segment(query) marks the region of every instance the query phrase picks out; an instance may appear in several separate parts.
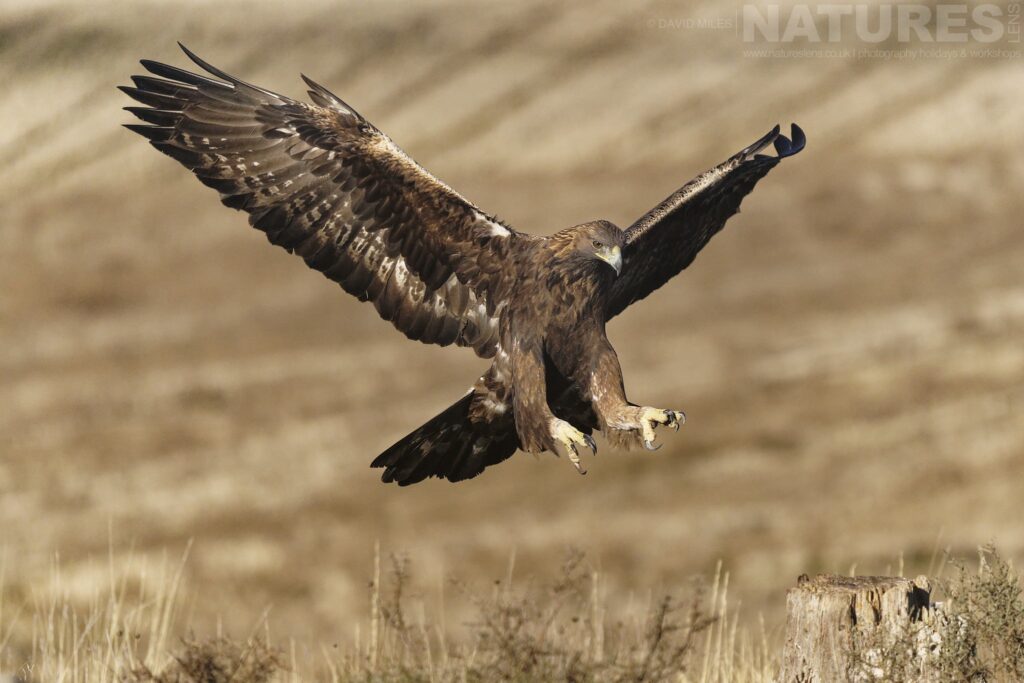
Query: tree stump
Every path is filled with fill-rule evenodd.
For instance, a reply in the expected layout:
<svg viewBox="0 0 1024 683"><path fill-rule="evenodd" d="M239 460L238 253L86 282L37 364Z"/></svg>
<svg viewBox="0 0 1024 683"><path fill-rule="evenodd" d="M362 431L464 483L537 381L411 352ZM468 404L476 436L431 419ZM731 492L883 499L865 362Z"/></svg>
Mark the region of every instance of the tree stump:
<svg viewBox="0 0 1024 683"><path fill-rule="evenodd" d="M786 637L779 683L832 683L844 681L879 680L887 677L884 664L875 665L865 660L864 651L855 648L863 642L888 643L906 642L907 636L930 623L930 584L925 576L915 580L899 577L819 575L812 579L802 574L797 586L788 590ZM930 680L924 672L918 680ZM916 652L910 651L906 655L913 658Z"/></svg>

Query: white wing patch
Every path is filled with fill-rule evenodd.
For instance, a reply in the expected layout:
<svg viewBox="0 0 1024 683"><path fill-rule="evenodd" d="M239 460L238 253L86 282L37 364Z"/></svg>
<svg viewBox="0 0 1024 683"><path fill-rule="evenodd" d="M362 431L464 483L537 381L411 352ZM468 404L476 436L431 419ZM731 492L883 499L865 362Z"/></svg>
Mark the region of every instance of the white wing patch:
<svg viewBox="0 0 1024 683"><path fill-rule="evenodd" d="M503 402L496 401L491 397L489 396L484 398L482 402L485 407L491 412L497 415L504 414L507 410L507 405Z"/></svg>
<svg viewBox="0 0 1024 683"><path fill-rule="evenodd" d="M501 225L492 221L491 224L491 235L498 237L508 237L512 234L508 229Z"/></svg>
<svg viewBox="0 0 1024 683"><path fill-rule="evenodd" d="M392 277L398 285L404 289L407 285L409 272L406 266L405 261L402 257L395 260L395 266L392 275Z"/></svg>

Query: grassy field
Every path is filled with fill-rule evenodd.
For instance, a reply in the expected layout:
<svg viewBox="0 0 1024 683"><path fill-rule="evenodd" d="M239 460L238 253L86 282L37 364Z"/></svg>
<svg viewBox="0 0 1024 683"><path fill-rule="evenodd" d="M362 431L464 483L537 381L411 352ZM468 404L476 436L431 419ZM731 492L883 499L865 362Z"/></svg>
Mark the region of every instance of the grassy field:
<svg viewBox="0 0 1024 683"><path fill-rule="evenodd" d="M730 598L730 575L719 566L710 584L695 579L681 594L609 595L603 577L580 551L567 553L559 577L540 582L516 576L513 555L504 578L483 586L451 581L432 597L409 593L411 562L401 557L382 558L375 548L373 579L367 588L368 614L353 619L353 639L315 647L275 633L267 614L245 637L231 638L220 632L200 638L187 628L185 566L162 563L151 573L144 566L110 566L109 585L98 587L85 610L68 595L57 565L51 574L47 600L36 605L32 614L31 647L19 652L19 634L8 632L0 642L0 667L7 658L19 681L59 681L71 683L295 683L314 680L350 683L375 681L414 682L425 681L613 683L772 683L779 672L780 644L761 619L756 628L742 621ZM933 600L939 598L928 618L903 632L859 627L848 644L849 681L1015 683L1024 675L1024 602L1019 574L991 547L982 547L975 566L946 555L930 567ZM470 619L463 624L449 624L450 602L469 608ZM933 678L915 677L920 666L927 666Z"/></svg>
<svg viewBox="0 0 1024 683"><path fill-rule="evenodd" d="M903 563L909 576L925 570L936 546L962 552L994 540L1008 558L1024 559L1024 344L1024 194L1024 62L1019 57L904 60L748 57L734 31L678 28L666 19L732 17L735 8L662 2L500 3L451 0L420 4L386 1L285 4L0 2L0 175L0 537L5 589L0 644L25 653L39 604L91 605L115 568L189 554L187 624L202 642L220 632L242 640L268 618L276 638L311 651L351 641L367 610L375 547L407 555L417 569L408 590L433 597L449 575L478 586L505 577L511 551L521 576L557 577L566 547L580 547L616 606L685 587L692 575L712 577L719 562L731 574L729 598L750 633L778 631L785 589L803 572L886 573ZM462 486L433 481L405 490L381 485L367 465L375 455L459 396L485 366L468 351L415 345L292 256L276 250L181 169L125 130L127 99L118 92L144 56L184 65L175 40L245 79L297 97L301 70L343 96L415 158L481 206L525 231L544 233L600 216L625 226L688 179L781 123L796 121L808 132L808 149L773 172L688 272L610 325L632 400L686 410L689 424L656 454L602 452L581 479L565 461L521 455ZM52 568L59 553L62 602L54 603ZM446 611L455 625L472 618L472 604Z"/></svg>
<svg viewBox="0 0 1024 683"><path fill-rule="evenodd" d="M566 554L558 577L541 582L516 576L513 556L504 578L481 586L451 581L430 597L408 593L412 571L409 560L395 556L383 559L376 549L372 581L366 589L369 610L351 619L355 628L352 638L315 647L278 634L267 615L246 635L233 639L218 632L201 639L190 632L184 606L190 602L183 569L187 565L162 563L151 573L143 565L112 567L109 585L98 586L87 609L69 597L58 568L51 573L47 602L36 605L32 617L31 649L8 656L22 680L37 681L160 683L252 683L314 680L345 681L701 681L705 683L770 681L776 661L763 628L754 638L739 626L728 599L729 575L718 572L710 585L694 581L680 594L632 596L627 603L608 595L601 576L579 551ZM451 624L445 603L460 604L472 617L464 624Z"/></svg>

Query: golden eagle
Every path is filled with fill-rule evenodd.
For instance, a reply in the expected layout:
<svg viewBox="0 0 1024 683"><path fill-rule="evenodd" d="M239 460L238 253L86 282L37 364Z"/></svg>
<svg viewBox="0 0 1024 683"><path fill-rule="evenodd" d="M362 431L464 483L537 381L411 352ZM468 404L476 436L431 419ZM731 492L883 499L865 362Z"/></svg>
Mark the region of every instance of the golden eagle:
<svg viewBox="0 0 1024 683"><path fill-rule="evenodd" d="M382 481L408 485L436 475L454 482L471 478L519 450L565 454L581 473L579 449L597 450L591 433L599 429L614 445L654 447L656 425L679 427L684 413L635 405L626 399L619 361L605 333L606 322L687 267L753 188L781 159L801 151L806 139L795 123L789 139L778 128L679 189L624 231L604 219L586 223L543 237L524 234L487 215L421 167L347 103L303 75L313 104L297 101L236 79L181 47L190 59L214 78L148 60L140 62L153 75L133 76L134 86L120 89L146 106L125 108L148 125L127 125L220 193L224 205L247 212L252 226L363 301L372 301L379 315L411 339L431 344L467 346L493 363L461 399L382 453L371 465L384 469ZM760 153L774 144L775 156Z"/></svg>

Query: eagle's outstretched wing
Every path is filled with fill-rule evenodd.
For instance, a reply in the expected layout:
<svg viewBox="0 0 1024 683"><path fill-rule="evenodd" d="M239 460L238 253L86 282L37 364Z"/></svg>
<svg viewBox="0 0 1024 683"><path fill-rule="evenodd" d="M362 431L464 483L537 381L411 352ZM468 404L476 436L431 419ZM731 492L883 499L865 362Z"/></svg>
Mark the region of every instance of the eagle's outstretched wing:
<svg viewBox="0 0 1024 683"><path fill-rule="evenodd" d="M383 134L335 95L303 76L314 104L299 102L241 81L199 59L182 46L187 55L215 79L144 59L143 66L155 76L134 76L135 87L121 87L125 93L147 106L126 108L149 125L126 126L149 139L153 146L184 164L205 184L219 191L223 204L248 212L250 224L266 233L271 242L303 257L308 264L360 299L372 301L380 315L412 339L427 343L469 345L482 357L493 356L497 340L497 312L512 283L505 267L516 240L528 239L480 211L413 161Z"/></svg>
<svg viewBox="0 0 1024 683"><path fill-rule="evenodd" d="M707 243L739 209L742 200L766 174L784 158L802 151L806 141L802 129L792 124L792 140L780 134L779 125L759 140L688 183L642 217L627 230L622 274L613 284L609 305L609 319L619 313L632 303L646 297L688 266ZM774 143L776 156L761 154L761 150Z"/></svg>

